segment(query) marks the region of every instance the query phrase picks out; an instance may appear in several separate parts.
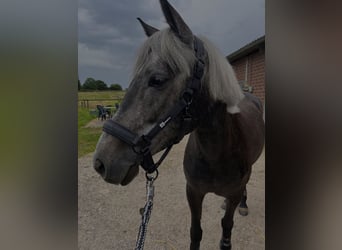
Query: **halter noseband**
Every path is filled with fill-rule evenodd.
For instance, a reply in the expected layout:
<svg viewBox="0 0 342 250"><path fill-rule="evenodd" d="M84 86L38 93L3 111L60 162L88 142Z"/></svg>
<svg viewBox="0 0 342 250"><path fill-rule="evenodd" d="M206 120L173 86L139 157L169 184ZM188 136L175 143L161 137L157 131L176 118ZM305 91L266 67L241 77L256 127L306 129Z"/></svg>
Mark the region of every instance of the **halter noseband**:
<svg viewBox="0 0 342 250"><path fill-rule="evenodd" d="M192 102L194 95L199 92L201 80L204 73L204 65L205 67L204 59L206 52L201 40L194 36L194 48L196 60L193 70L192 77L187 82L187 86L180 99L167 114L164 118L159 121L148 133L140 136L118 123L112 120L107 120L103 126L103 131L117 138L131 146L135 153L142 157L141 167L149 174L154 173L169 152L174 144L178 143L183 134L179 136L178 140L171 142L162 155L158 162L154 163L150 149L152 139L161 131L173 120L183 113L182 120L182 126L183 132L190 126L193 118L189 111L189 108Z"/></svg>

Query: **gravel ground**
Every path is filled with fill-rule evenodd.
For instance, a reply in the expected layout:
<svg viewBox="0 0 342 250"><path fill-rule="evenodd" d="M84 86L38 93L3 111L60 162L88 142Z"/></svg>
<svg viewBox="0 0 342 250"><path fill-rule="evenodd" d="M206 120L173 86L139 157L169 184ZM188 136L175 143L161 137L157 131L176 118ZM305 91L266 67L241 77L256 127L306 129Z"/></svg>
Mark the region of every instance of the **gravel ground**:
<svg viewBox="0 0 342 250"><path fill-rule="evenodd" d="M126 187L112 185L104 182L98 174L92 169L92 153L78 159L78 171L79 181L78 186L79 220L79 249L86 250L134 249L139 226L141 221L139 210L145 203L145 179L143 171ZM145 246L145 250L178 250L189 249L189 243L190 211L186 200L185 189L185 178L183 173L182 160L186 143L188 137L185 137L182 142L175 146L160 167L160 174L155 183L155 191L154 206L148 228ZM265 249L265 206L264 202L265 184L264 152L253 167L251 178L247 186L248 196L249 216L243 217L236 211L234 218L235 223L232 234L232 241L233 249L256 250ZM224 198L209 193L204 199L202 220L203 238L201 244L201 249L218 249L221 232L220 222L225 210L220 209Z"/></svg>

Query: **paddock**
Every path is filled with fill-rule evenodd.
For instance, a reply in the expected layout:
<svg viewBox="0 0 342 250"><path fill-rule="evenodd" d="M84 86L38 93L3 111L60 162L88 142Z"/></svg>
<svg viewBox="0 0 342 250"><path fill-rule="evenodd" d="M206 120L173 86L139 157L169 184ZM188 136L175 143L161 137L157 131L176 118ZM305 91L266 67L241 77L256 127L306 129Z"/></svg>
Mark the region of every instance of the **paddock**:
<svg viewBox="0 0 342 250"><path fill-rule="evenodd" d="M127 187L117 186L106 183L92 167L92 160L93 152L83 157L78 159L78 232L79 250L111 250L134 249L139 226L141 221L139 210L145 203L145 176L141 168L137 177ZM190 221L190 211L186 200L185 187L186 183L183 171L182 163L186 142L189 136L185 136L179 144L175 145L159 169L159 176L155 183L155 190L154 205L151 218L149 223L145 245L145 250L178 250L189 249L190 239L189 235ZM232 232L232 244L234 250L265 250L265 161L264 151L253 167L251 178L247 186L248 197L249 215L243 218L236 210L234 218L234 226ZM202 220L203 238L201 242L201 249L219 249L219 242L221 238L221 219L224 213L221 207L224 198L211 194L204 198Z"/></svg>

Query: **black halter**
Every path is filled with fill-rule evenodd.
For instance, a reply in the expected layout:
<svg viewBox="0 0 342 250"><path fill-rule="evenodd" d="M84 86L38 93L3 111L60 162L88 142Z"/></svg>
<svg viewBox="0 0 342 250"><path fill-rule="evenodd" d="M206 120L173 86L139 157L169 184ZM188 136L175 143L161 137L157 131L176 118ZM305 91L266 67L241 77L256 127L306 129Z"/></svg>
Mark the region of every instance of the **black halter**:
<svg viewBox="0 0 342 250"><path fill-rule="evenodd" d="M103 126L103 131L117 138L131 146L135 153L142 157L141 167L149 174L154 173L169 152L174 144L178 143L183 134L179 136L178 140L171 142L162 155L158 162L154 163L150 149L152 139L161 131L173 120L182 114L182 125L183 132L191 126L193 118L189 111L189 108L192 103L194 95L198 93L201 85L201 79L203 75L205 66L204 59L206 53L202 41L196 37L194 37L194 48L196 60L191 78L187 81L187 86L180 99L167 114L164 118L159 121L148 133L140 136L127 128L112 120L107 120Z"/></svg>

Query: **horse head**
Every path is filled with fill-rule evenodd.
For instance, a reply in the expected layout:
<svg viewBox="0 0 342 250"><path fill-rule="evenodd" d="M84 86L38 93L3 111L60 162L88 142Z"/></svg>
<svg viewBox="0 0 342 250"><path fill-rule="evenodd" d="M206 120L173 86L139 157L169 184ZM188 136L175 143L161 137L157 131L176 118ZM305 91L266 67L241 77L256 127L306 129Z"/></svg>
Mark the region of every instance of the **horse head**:
<svg viewBox="0 0 342 250"><path fill-rule="evenodd" d="M114 122L124 127L138 135L144 134L151 130L169 111L172 106L176 105L183 93L187 82L193 72L193 68L196 60L195 54L193 49L194 37L191 30L173 7L165 0L160 0L163 13L170 28L159 30L147 24L138 18L148 38L144 43L141 48L138 55L133 74L132 80L120 107L113 119ZM107 182L115 184L127 185L138 174L139 168L142 158L132 150L130 145L115 137L103 131L97 145L93 160L95 169ZM180 123L181 116L178 116L152 139L149 149L152 155L166 148L171 142L180 140L189 130L185 131L181 128Z"/></svg>

